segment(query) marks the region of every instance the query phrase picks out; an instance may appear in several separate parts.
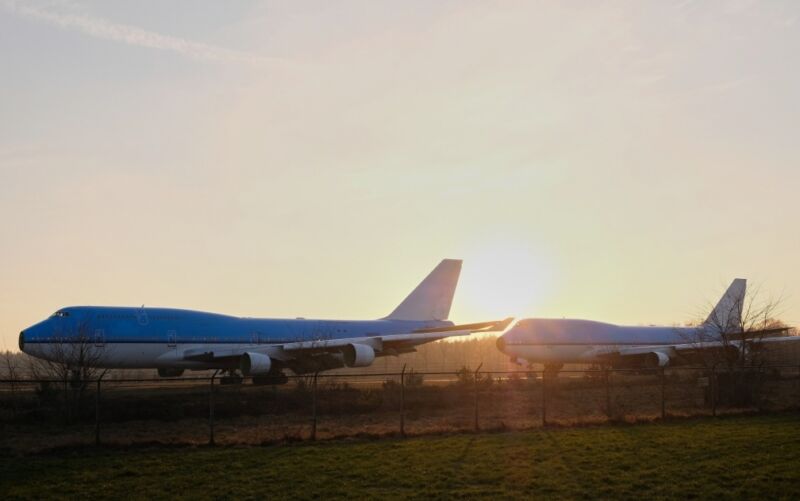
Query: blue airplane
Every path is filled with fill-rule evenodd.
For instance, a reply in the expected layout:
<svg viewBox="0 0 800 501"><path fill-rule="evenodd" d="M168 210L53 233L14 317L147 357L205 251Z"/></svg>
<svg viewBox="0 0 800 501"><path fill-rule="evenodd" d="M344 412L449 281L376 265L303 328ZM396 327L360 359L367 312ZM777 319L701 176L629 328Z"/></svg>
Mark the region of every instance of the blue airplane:
<svg viewBox="0 0 800 501"><path fill-rule="evenodd" d="M557 373L566 363L609 365L613 367L642 368L664 367L673 364L688 363L712 351L728 351L734 356L752 349L762 343L800 341L799 336L774 336L790 329L786 328L765 329L744 333L742 314L745 305L746 279L735 279L702 325L695 327L643 326L624 326L590 320L533 318L521 319L497 340L497 349L510 356L513 363L543 364L546 371Z"/></svg>
<svg viewBox="0 0 800 501"><path fill-rule="evenodd" d="M244 318L191 310L161 308L81 306L62 308L47 319L20 332L19 348L29 355L64 364L76 370L84 366L107 368L156 368L161 377L178 377L186 370L222 370L230 380L240 378L239 373L253 377L254 383L277 384L287 381L284 369L303 374L344 367L363 367L371 365L377 357L413 352L418 345L454 336L466 335L476 332L503 331L513 319L460 325L447 320L461 269L461 260L445 259L386 317L376 320L359 321L294 319Z"/></svg>

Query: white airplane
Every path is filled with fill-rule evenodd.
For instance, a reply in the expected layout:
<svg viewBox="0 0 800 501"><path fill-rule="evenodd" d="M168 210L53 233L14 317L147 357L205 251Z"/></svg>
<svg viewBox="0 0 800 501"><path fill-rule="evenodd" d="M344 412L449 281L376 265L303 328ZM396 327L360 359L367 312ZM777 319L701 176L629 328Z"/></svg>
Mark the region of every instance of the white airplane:
<svg viewBox="0 0 800 501"><path fill-rule="evenodd" d="M497 345L500 351L510 356L513 363L543 363L546 371L557 372L567 363L595 364L610 365L614 367L663 367L680 362L686 362L706 350L751 350L756 343L800 341L800 336L773 336L790 330L786 328L769 329L742 334L742 313L746 289L746 279L735 279L702 326L693 327L623 326L587 320L569 319L549 319L531 318L519 320L511 329L498 338Z"/></svg>

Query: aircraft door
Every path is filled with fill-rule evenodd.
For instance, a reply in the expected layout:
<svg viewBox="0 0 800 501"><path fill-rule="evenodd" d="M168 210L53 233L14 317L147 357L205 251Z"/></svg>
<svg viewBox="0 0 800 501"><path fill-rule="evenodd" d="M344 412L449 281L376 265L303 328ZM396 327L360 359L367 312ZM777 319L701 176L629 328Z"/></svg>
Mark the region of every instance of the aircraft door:
<svg viewBox="0 0 800 501"><path fill-rule="evenodd" d="M168 330L167 333L167 346L171 348L175 348L177 344L177 332L174 330Z"/></svg>

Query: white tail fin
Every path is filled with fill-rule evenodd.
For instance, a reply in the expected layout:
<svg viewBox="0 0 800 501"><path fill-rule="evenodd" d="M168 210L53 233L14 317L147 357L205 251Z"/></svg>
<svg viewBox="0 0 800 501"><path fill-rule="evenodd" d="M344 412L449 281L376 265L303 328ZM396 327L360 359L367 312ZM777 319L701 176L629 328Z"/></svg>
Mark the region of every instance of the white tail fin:
<svg viewBox="0 0 800 501"><path fill-rule="evenodd" d="M386 319L395 320L444 320L448 318L455 290L461 270L462 260L444 259L405 299Z"/></svg>
<svg viewBox="0 0 800 501"><path fill-rule="evenodd" d="M746 289L746 279L736 278L731 284L707 319L704 325L711 327L724 333L729 333L740 332L742 329L742 313L745 299Z"/></svg>

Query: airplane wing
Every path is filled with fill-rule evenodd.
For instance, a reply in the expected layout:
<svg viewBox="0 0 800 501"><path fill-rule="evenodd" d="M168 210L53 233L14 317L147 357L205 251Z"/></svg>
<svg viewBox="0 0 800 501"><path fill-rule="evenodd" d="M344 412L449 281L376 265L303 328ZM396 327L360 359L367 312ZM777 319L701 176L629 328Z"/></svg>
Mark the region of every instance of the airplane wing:
<svg viewBox="0 0 800 501"><path fill-rule="evenodd" d="M421 329L409 333L347 338L289 343L281 345L282 350L287 352L322 351L339 348L353 344L361 344L375 348L377 356L388 354L392 355L400 352L413 351L408 348L450 337L463 336L478 333L504 331L513 320L513 318L507 318L503 320L479 323L458 325L439 328Z"/></svg>
<svg viewBox="0 0 800 501"><path fill-rule="evenodd" d="M513 320L512 317L497 321L459 325L441 328L419 330L408 333L295 342L276 344L259 344L248 347L239 347L212 351L201 349L188 350L183 353L183 359L188 361L205 362L211 365L234 367L246 353L261 353L292 368L299 367L313 359L323 360L327 357L338 357L356 352L365 356L369 363L353 365L358 366L368 365L376 357L401 354L415 351L416 346L450 337L463 336L475 333L503 331Z"/></svg>
<svg viewBox="0 0 800 501"><path fill-rule="evenodd" d="M664 345L632 346L619 348L615 347L600 347L595 351L594 355L600 358L612 359L636 358L643 359L649 357L660 366L666 366L670 360L679 356L685 356L706 351L721 350L741 347L742 343L751 347L762 346L766 344L800 342L800 336L794 335L787 336L755 337L748 339L735 339L727 342L719 341L711 341L693 342ZM748 336L757 336L781 332L788 332L790 328L781 328L747 333Z"/></svg>
<svg viewBox="0 0 800 501"><path fill-rule="evenodd" d="M432 333L437 332L460 331L468 330L470 333L483 332L500 332L505 330L513 320L513 317L509 317L499 321L494 321L478 323L456 325L444 327L424 329L415 330L414 333Z"/></svg>
<svg viewBox="0 0 800 501"><path fill-rule="evenodd" d="M350 345L357 344L372 347L376 352L376 356L391 354L395 351L402 352L419 345L449 337L469 335L470 331L464 330L462 331L449 331L445 333L425 333L421 334L415 333L397 334L378 336L345 338L316 341L308 341L289 343L279 346L282 351L288 353L310 353L337 350Z"/></svg>
<svg viewBox="0 0 800 501"><path fill-rule="evenodd" d="M325 340L292 342L283 344L262 344L226 349L205 350L201 349L185 350L182 358L187 361L204 362L211 364L219 364L236 365L239 359L246 352L263 353L275 360L286 362L305 357L311 357L323 355L327 353L340 354L344 349L354 345L365 346L373 349L375 357L401 354L415 351L415 346L450 337L469 335L472 331L464 330L429 333L412 333L377 336L344 338Z"/></svg>

